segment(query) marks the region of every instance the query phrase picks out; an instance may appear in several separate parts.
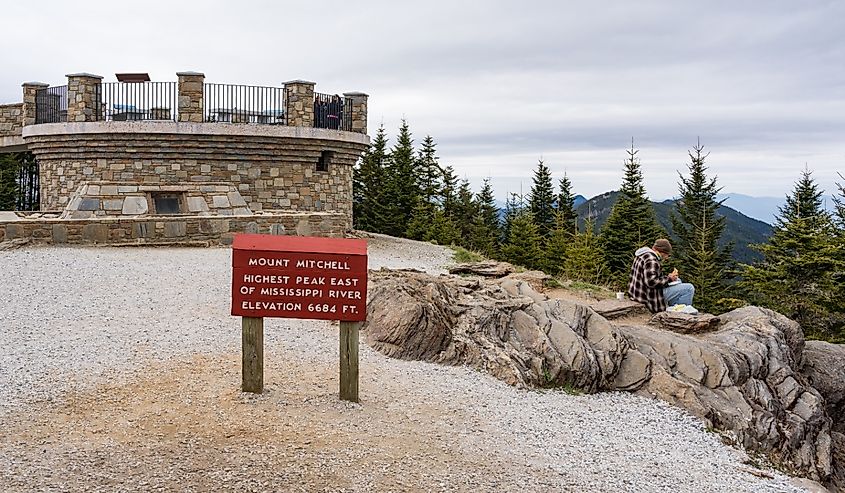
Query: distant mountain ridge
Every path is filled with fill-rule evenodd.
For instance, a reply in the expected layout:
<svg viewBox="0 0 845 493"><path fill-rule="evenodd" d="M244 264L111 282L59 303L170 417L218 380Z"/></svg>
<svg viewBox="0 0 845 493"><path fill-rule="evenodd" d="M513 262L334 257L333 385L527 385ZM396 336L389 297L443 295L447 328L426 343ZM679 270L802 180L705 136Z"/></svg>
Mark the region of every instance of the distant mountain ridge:
<svg viewBox="0 0 845 493"><path fill-rule="evenodd" d="M719 245L724 245L734 242L733 258L739 262L750 263L762 258L759 253L750 248L751 244L765 243L772 234L772 226L762 221L749 217L730 207L723 205L717 210L717 214L726 218L726 226ZM618 197L619 191L610 191L585 201L575 208L581 222L589 216L594 219L597 233L601 229ZM662 202L652 202L658 222L669 233L670 237L674 237L671 221L671 214L675 206L675 200L669 199Z"/></svg>

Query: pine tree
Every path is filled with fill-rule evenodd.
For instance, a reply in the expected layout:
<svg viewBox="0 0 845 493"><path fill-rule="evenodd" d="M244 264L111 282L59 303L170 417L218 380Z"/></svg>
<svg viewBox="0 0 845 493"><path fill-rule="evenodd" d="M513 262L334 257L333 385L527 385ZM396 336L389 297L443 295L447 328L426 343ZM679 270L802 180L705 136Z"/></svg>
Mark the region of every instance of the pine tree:
<svg viewBox="0 0 845 493"><path fill-rule="evenodd" d="M442 175L442 186L440 194L440 204L442 209L447 216L453 217L457 214L458 191L458 179L454 172L454 168L450 165L443 168Z"/></svg>
<svg viewBox="0 0 845 493"><path fill-rule="evenodd" d="M415 161L414 156L413 140L407 123L403 118L399 131L397 141L390 154L389 165L387 169L384 191L382 198L385 214L385 224L382 232L394 236L402 236L406 231L420 194L414 170Z"/></svg>
<svg viewBox="0 0 845 493"><path fill-rule="evenodd" d="M542 239L537 226L530 212L524 210L518 213L511 219L507 241L501 248L501 253L504 259L510 263L532 269L542 268L543 254L541 246Z"/></svg>
<svg viewBox="0 0 845 493"><path fill-rule="evenodd" d="M436 144L431 136L427 135L422 142L416 161L416 177L418 186L422 200L431 204L435 204L441 192L443 171L440 167L436 153Z"/></svg>
<svg viewBox="0 0 845 493"><path fill-rule="evenodd" d="M5 153L7 154L0 154L0 211L8 211L16 209L18 196L18 185L17 180L20 167L19 163L13 154Z"/></svg>
<svg viewBox="0 0 845 493"><path fill-rule="evenodd" d="M629 157L625 162L625 174L618 198L602 228L600 240L612 281L620 287L627 284L634 252L639 247L651 245L656 239L667 236L664 230L658 225L652 205L645 192L638 154L632 141L632 147L627 152Z"/></svg>
<svg viewBox="0 0 845 493"><path fill-rule="evenodd" d="M484 178L483 185L481 190L476 196L476 202L478 209L478 213L476 217L472 243L474 249L480 252L489 258L493 258L497 256L501 232L500 232L499 209L496 205L492 186L489 178Z"/></svg>
<svg viewBox="0 0 845 493"><path fill-rule="evenodd" d="M441 245L455 245L459 243L460 239L460 232L450 217L442 211L438 209L434 213L431 226L423 239L426 241L433 241Z"/></svg>
<svg viewBox="0 0 845 493"><path fill-rule="evenodd" d="M674 246L676 261L684 281L692 283L696 289L694 304L705 311L715 312L717 301L725 296L726 285L730 275L730 268L732 244L719 249L718 244L725 227L725 218L716 214L723 201L717 201L716 197L721 188L716 186L716 178L707 179L705 160L709 154L703 154L703 147L699 141L690 153L689 177L680 176L679 190L680 195L671 218L674 232L678 239Z"/></svg>
<svg viewBox="0 0 845 493"><path fill-rule="evenodd" d="M572 192L572 184L565 173L559 184L559 192L556 201L557 212L562 216L560 219L568 232L574 234L577 227L577 214L574 207L574 202L575 198Z"/></svg>
<svg viewBox="0 0 845 493"><path fill-rule="evenodd" d="M799 322L807 335L811 337L831 337L834 329L842 324L842 313L836 311L841 296L836 289L837 282L832 273L842 272L842 264L837 254L833 237L834 231L829 214L822 209L821 196L823 192L816 185L809 170L805 169L778 216L773 233L767 244L754 246L763 254L763 260L753 265L742 265L742 278L738 285L747 291L748 300L777 311Z"/></svg>
<svg viewBox="0 0 845 493"><path fill-rule="evenodd" d="M570 243L563 266L563 273L567 279L602 285L608 280L609 272L600 245L599 238L593 232L593 220L588 218L585 222L584 232L576 232Z"/></svg>
<svg viewBox="0 0 845 493"><path fill-rule="evenodd" d="M529 209L541 236L545 240L550 236L551 232L555 225L555 199L550 169L544 163L541 158L534 173L533 184L529 196Z"/></svg>
<svg viewBox="0 0 845 493"><path fill-rule="evenodd" d="M562 273L564 269L564 264L567 257L567 252L573 240L573 236L576 232L575 227L570 225L563 212L557 212L555 226L546 244L544 251L543 271L551 275L558 275Z"/></svg>
<svg viewBox="0 0 845 493"><path fill-rule="evenodd" d="M454 213L452 219L460 231L461 239L460 245L469 248L473 248L470 242L474 232L474 224L478 214L478 207L473 193L468 180L464 179L460 184L457 195L457 200Z"/></svg>
<svg viewBox="0 0 845 493"><path fill-rule="evenodd" d="M355 228L375 232L384 232L386 219L384 215L384 194L386 168L388 160L386 132L382 124L378 129L377 134L358 165L353 170L353 213Z"/></svg>

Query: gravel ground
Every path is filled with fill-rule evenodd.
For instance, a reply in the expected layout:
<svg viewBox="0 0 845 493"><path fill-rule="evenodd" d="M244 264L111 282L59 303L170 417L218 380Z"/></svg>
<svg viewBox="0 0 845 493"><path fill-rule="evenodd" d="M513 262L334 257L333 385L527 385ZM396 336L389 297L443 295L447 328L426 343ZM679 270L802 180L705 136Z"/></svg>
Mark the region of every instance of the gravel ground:
<svg viewBox="0 0 845 493"><path fill-rule="evenodd" d="M0 253L3 303L0 307L0 491L559 491L776 492L804 491L776 472L771 479L756 477L742 461L744 454L725 446L695 418L666 404L622 393L577 396L555 391L520 391L473 370L393 360L361 345L361 405L337 400L337 327L327 322L265 319L265 393L260 396L240 393L240 329L238 319L229 315L231 257L229 249L93 248L33 248ZM422 243L376 237L370 239L370 267L417 268L437 273L451 260L448 250Z"/></svg>

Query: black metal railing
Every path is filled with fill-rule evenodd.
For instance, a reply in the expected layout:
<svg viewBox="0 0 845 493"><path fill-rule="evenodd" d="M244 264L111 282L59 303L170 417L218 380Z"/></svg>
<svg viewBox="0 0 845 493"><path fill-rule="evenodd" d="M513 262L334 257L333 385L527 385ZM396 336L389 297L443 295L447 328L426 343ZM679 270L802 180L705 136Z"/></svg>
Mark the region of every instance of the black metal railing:
<svg viewBox="0 0 845 493"><path fill-rule="evenodd" d="M283 125L287 125L287 113L285 109L285 90L281 87L270 87L207 83L204 84L203 99L204 109L203 120L207 122L242 123Z"/></svg>
<svg viewBox="0 0 845 493"><path fill-rule="evenodd" d="M67 118L68 99L67 98L67 85L63 85L36 90L36 124L66 122Z"/></svg>
<svg viewBox="0 0 845 493"><path fill-rule="evenodd" d="M351 131L351 99L342 97L338 95L333 95L318 93L314 93L314 128L321 128Z"/></svg>
<svg viewBox="0 0 845 493"><path fill-rule="evenodd" d="M115 82L99 84L99 96L94 98L101 105L95 111L97 121L128 121L153 120L176 121L178 111L178 87L176 82Z"/></svg>

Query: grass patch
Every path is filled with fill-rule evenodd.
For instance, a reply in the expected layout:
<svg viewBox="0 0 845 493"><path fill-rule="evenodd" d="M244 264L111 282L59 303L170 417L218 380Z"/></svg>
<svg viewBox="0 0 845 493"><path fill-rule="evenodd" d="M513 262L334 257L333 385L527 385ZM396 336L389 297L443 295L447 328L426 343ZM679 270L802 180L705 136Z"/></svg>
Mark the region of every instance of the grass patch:
<svg viewBox="0 0 845 493"><path fill-rule="evenodd" d="M455 246L450 248L454 251L453 258L456 263L467 263L478 262L486 260L484 256L479 253L471 251L459 246Z"/></svg>
<svg viewBox="0 0 845 493"><path fill-rule="evenodd" d="M615 291L605 286L597 285L581 281L564 281L560 284L568 290L598 299L608 299L615 298Z"/></svg>

